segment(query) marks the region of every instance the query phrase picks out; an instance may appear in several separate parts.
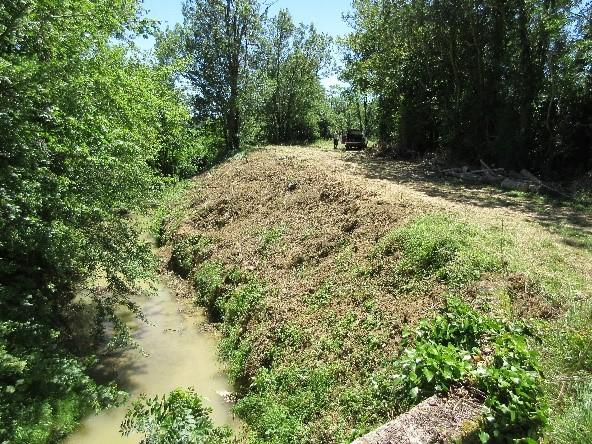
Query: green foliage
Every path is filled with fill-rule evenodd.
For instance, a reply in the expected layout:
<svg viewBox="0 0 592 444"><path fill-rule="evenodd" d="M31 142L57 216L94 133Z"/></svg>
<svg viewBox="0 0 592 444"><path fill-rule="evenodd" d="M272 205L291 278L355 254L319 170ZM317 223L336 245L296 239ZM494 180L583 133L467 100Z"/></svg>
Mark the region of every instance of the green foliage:
<svg viewBox="0 0 592 444"><path fill-rule="evenodd" d="M363 90L356 86L351 86L347 88L340 86L334 86L329 90L328 97L328 115L329 119L330 131L336 131L341 134L346 132L349 129L361 129L367 137L375 136L376 130L376 100L370 97L367 89ZM327 134L328 138L332 134Z"/></svg>
<svg viewBox="0 0 592 444"><path fill-rule="evenodd" d="M417 329L407 335L404 351L394 364L395 385L400 384L399 396L419 399L447 391L456 384L468 384L477 388L485 394L485 404L488 410L486 417L485 431L481 435L484 443L490 439L496 442L510 441L514 438L536 437L548 414L537 356L530 350L526 339L527 331L523 325L507 323L481 315L461 302L451 299L443 313L432 320L422 321Z"/></svg>
<svg viewBox="0 0 592 444"><path fill-rule="evenodd" d="M591 414L592 386L591 380L592 366L592 302L582 301L572 305L569 310L558 322L548 325L543 325L541 331L542 342L539 346L541 357L541 365L545 372L548 393L552 408L548 427L545 431L545 437L549 442L561 444L590 442L592 438L592 418Z"/></svg>
<svg viewBox="0 0 592 444"><path fill-rule="evenodd" d="M397 255L401 256L394 268L394 274L419 281L433 277L443 282L456 287L479 279L483 273L497 271L503 268L504 262L500 255L500 247L509 243L502 233L492 229L487 230L468 223L460 222L444 214L435 214L422 217L388 234L379 242L374 255L380 257Z"/></svg>
<svg viewBox="0 0 592 444"><path fill-rule="evenodd" d="M240 106L241 92L249 73L248 69L243 69L249 59L248 42L256 41L260 27L261 12L259 3L255 0L240 0L224 3L212 0L190 0L184 6L183 11L186 29L182 31L183 39L183 53L187 56L188 64L184 74L193 89L192 100L196 119L201 122L214 122L219 123L227 154L240 149L242 111Z"/></svg>
<svg viewBox="0 0 592 444"><path fill-rule="evenodd" d="M5 439L12 437L11 443L42 443L55 441L73 431L82 415L117 403L120 393L111 386L98 386L86 373L86 365L64 352L59 341L59 332L31 322L20 323L12 321L2 321L0 325L0 438Z"/></svg>
<svg viewBox="0 0 592 444"><path fill-rule="evenodd" d="M233 269L231 270L219 263L211 261L206 261L196 269L194 276L194 286L196 290L196 302L207 309L210 319L216 322L222 321L225 311L225 305L231 293L240 283L245 281L245 276L238 270Z"/></svg>
<svg viewBox="0 0 592 444"><path fill-rule="evenodd" d="M229 363L229 376L239 386L246 384L246 363L251 351L251 343L247 333L247 327L251 318L256 317L261 308L265 293L265 287L254 278L250 278L245 282L226 292L218 304L222 308L223 330L224 336L220 343L220 353Z"/></svg>
<svg viewBox="0 0 592 444"><path fill-rule="evenodd" d="M210 254L209 250L213 240L209 237L198 235L181 236L173 242L170 263L171 269L183 277L188 277L196 266L207 259Z"/></svg>
<svg viewBox="0 0 592 444"><path fill-rule="evenodd" d="M577 389L577 393L573 401L562 410L559 414L552 417L548 433L546 435L550 442L557 444L586 444L592 442L592 383L588 382Z"/></svg>
<svg viewBox="0 0 592 444"><path fill-rule="evenodd" d="M138 2L124 0L70 1L6 0L0 4L0 252L0 388L0 442L17 434L26 442L54 441L72 428L80 415L111 402L111 389L99 389L86 375L85 351L77 350L76 331L71 330L69 314L76 294L87 282L106 281L105 293L90 293L98 308L97 328L110 318L119 328L125 325L114 318L117 304L139 311L128 295L142 289L136 283L151 280L154 264L149 245L138 241L138 230L127 214L141 209L160 184L159 175L168 172L161 161L163 153L193 136L186 131L189 115L178 93L170 86L168 69L142 62L130 43L135 33L150 33L151 24L139 18ZM181 165L194 155L175 157L170 162Z"/></svg>
<svg viewBox="0 0 592 444"><path fill-rule="evenodd" d="M235 410L250 424L260 442L273 443L298 443L303 442L305 425L316 419L331 403L330 397L335 381L337 367L309 366L294 366L271 370L263 368L258 371L252 382L249 394L238 402Z"/></svg>
<svg viewBox="0 0 592 444"><path fill-rule="evenodd" d="M211 126L203 125L196 129L191 123L188 107L184 104L176 91L169 91L165 90L160 92L164 97L161 104L157 127L159 134L159 148L155 162L156 169L165 176L177 177L182 179L191 177L201 172L218 160L222 142L216 135L215 129Z"/></svg>
<svg viewBox="0 0 592 444"><path fill-rule="evenodd" d="M18 413L14 420L15 425L11 442L15 444L41 444L58 441L74 431L84 412L89 412L89 402L87 398L88 392L83 395L69 395L62 399L58 398L43 401ZM100 407L108 407L105 403Z"/></svg>
<svg viewBox="0 0 592 444"><path fill-rule="evenodd" d="M230 269L222 264L207 260L196 268L193 276L196 293L196 302L207 309L209 317L213 322L222 322L223 337L220 343L220 353L229 363L228 373L231 379L238 385L245 383L245 366L251 350L250 338L246 337L248 322L255 316L263 300L265 292L265 287L254 278L237 269Z"/></svg>
<svg viewBox="0 0 592 444"><path fill-rule="evenodd" d="M453 157L468 159L477 162L481 159L514 169L525 167L555 175L564 181L566 173L571 175L589 172L592 160L588 149L592 135L590 128L592 103L590 65L592 54L590 50L590 3L584 0L493 2L488 1L451 3L415 1L355 0L349 19L353 32L344 40L345 78L361 91L367 91L376 97L379 131L382 142L398 153L423 154L427 152L445 151Z"/></svg>
<svg viewBox="0 0 592 444"><path fill-rule="evenodd" d="M244 329L252 316L253 316L264 296L264 286L254 279L250 279L244 284L238 287L232 291L229 298L224 304L224 319L226 323L235 326L239 326Z"/></svg>
<svg viewBox="0 0 592 444"><path fill-rule="evenodd" d="M183 202L188 198L187 189L191 183L190 181L178 181L172 180L164 186L162 190L154 197L153 204L157 206L152 213L148 221L148 230L155 238L157 246L162 246L172 242L174 238L173 234L180 225L183 219L185 209Z"/></svg>
<svg viewBox="0 0 592 444"><path fill-rule="evenodd" d="M280 242L284 234L285 229L281 226L275 226L260 231L259 236L260 240L260 244L258 250L262 255L266 254L269 249Z"/></svg>
<svg viewBox="0 0 592 444"><path fill-rule="evenodd" d="M320 74L329 65L331 41L329 36L319 33L314 26L295 25L288 11L282 9L276 16L267 22L262 40L261 49L263 60L260 69L268 85L268 93L265 99L262 117L264 121L266 137L271 143L310 142L318 139L320 135L323 106L326 102L325 93L320 81Z"/></svg>
<svg viewBox="0 0 592 444"><path fill-rule="evenodd" d="M227 428L215 427L209 416L211 409L204 406L200 397L191 389L186 390L178 389L165 396L161 397L148 398L144 395L134 402L126 414L121 426L121 432L124 436L128 436L135 431L143 435L142 444L221 444L231 442L231 431Z"/></svg>
<svg viewBox="0 0 592 444"><path fill-rule="evenodd" d="M553 373L565 375L576 375L580 373L589 374L592 370L592 302L586 301L573 304L561 321L553 325L546 326L543 330L543 336L545 348L542 353L545 364Z"/></svg>
<svg viewBox="0 0 592 444"><path fill-rule="evenodd" d="M170 65L175 58L182 60L177 70L192 85L193 93L191 98L195 119L201 125L214 123L214 129L224 144L223 153L231 153L242 147L268 142L275 143L308 142L318 139L323 129L326 137L329 131L326 117L327 101L320 77L330 63L331 38L318 32L313 26L295 25L287 10L281 10L275 18L267 19L258 0L241 0L223 5L213 0L193 0L184 7L185 26L176 28L160 38L159 58Z"/></svg>

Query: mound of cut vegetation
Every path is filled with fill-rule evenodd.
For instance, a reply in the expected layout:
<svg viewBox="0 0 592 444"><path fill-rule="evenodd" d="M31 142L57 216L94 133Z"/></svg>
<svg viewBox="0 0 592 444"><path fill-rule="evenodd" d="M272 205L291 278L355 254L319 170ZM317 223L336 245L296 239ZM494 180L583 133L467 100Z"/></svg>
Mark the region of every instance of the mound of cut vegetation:
<svg viewBox="0 0 592 444"><path fill-rule="evenodd" d="M170 254L169 267L193 284L195 301L203 306L224 335L219 349L237 389L237 413L246 421L251 442L282 443L346 443L383 424L427 398L461 387L483 401L483 420L473 439L495 442L563 432L578 410L578 399L586 397L577 388L592 369L592 354L559 358L592 338L586 318L592 311L588 302L590 285L589 263L580 262L592 252L563 242L565 231L549 230L514 213L449 202L383 182L351 176L340 170L340 155L301 148L269 148L236 157L198 178L163 211L158 240ZM561 403L550 417L550 400ZM558 380L571 381L559 389Z"/></svg>

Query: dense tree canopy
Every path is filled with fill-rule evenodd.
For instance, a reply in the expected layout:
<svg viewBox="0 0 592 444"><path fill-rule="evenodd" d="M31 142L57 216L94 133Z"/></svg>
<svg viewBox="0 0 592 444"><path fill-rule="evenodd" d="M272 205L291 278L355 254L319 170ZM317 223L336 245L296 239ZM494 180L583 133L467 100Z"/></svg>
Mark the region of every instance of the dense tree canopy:
<svg viewBox="0 0 592 444"><path fill-rule="evenodd" d="M169 31L170 36L182 35L184 45L179 54L189 61L188 67L179 74L188 81L188 88L193 100L194 115L199 125L218 121L223 129L226 150L230 152L239 148L242 142L249 144L266 142L281 143L313 140L319 137L323 123L321 117L326 97L319 78L331 61L331 38L317 31L313 26L295 25L288 11L282 10L273 18L267 18L267 8L252 0L200 0L186 2L184 9L185 23L183 28Z"/></svg>
<svg viewBox="0 0 592 444"><path fill-rule="evenodd" d="M320 82L321 72L330 65L331 57L330 51L331 42L328 37L317 32L314 26L295 25L288 11L282 9L275 18L269 20L263 42L262 50L264 75L268 82L270 91L265 102L264 116L267 139L272 143L311 140L319 137L321 107L325 100L325 92Z"/></svg>
<svg viewBox="0 0 592 444"><path fill-rule="evenodd" d="M139 19L137 2L125 0L82 0L74 2L19 0L7 0L0 5L0 442L12 436L13 442L43 442L63 434L85 410L103 403L104 393L85 375L69 320L73 300L82 284L104 278L109 290L92 294L100 315L109 316L116 305L134 306L128 296L138 280L151 274L151 258L148 248L137 241L137 232L122 214L141 208L158 182L161 173L171 173L179 167L171 167L172 139L179 145L188 135L189 114L178 93L171 89L167 69L146 63L129 47L132 34L150 31L150 23Z"/></svg>
<svg viewBox="0 0 592 444"><path fill-rule="evenodd" d="M475 159L481 158L511 167L531 167L543 172L561 171L573 174L590 168L592 131L592 95L590 25L591 19L591 3L577 0L555 1L488 1L356 0L350 20L355 30L347 39L346 77L362 90L369 88L378 98L381 139L396 148L421 153L444 149L454 156Z"/></svg>
<svg viewBox="0 0 592 444"><path fill-rule="evenodd" d="M358 88L354 86L345 87L337 85L331 88L328 94L328 103L332 113L331 118L333 127L339 131L345 131L349 128L355 128L360 129L369 137L374 137L376 130L376 100L369 95L367 91L362 91Z"/></svg>

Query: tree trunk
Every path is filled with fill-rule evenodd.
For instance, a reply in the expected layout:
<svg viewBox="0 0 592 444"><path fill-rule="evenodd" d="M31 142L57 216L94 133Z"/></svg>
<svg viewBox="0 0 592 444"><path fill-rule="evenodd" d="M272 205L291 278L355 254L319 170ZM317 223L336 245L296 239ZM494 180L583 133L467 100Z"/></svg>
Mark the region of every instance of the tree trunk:
<svg viewBox="0 0 592 444"><path fill-rule="evenodd" d="M239 135L240 129L240 113L238 103L238 69L234 70L231 70L231 75L230 96L228 110L227 121L228 143L228 151L234 151L240 149L240 139Z"/></svg>
<svg viewBox="0 0 592 444"><path fill-rule="evenodd" d="M364 118L364 132L366 137L368 137L369 136L368 131L369 125L368 104L368 95L365 91L363 94Z"/></svg>
<svg viewBox="0 0 592 444"><path fill-rule="evenodd" d="M531 54L531 47L528 36L528 20L525 2L521 1L518 8L518 27L520 43L520 68L521 82L520 105L520 138L521 150L518 161L523 161L528 152L528 146L530 142L532 103L534 98L535 82Z"/></svg>

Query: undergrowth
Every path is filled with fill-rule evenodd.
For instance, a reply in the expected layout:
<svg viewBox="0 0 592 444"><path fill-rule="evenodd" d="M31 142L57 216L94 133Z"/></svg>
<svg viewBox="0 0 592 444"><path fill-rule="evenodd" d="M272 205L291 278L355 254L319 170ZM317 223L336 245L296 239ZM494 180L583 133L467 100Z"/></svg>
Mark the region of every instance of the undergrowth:
<svg viewBox="0 0 592 444"><path fill-rule="evenodd" d="M15 444L30 444L56 442L74 430L80 420L85 414L115 405L122 394L112 385L100 386L87 375L87 367L93 363L91 359L81 360L67 353L59 342L60 332L30 322L20 323L4 321L0 323L0 442ZM22 340L18 343L11 338L17 334Z"/></svg>
<svg viewBox="0 0 592 444"><path fill-rule="evenodd" d="M240 270L226 267L222 264L217 262L208 260L200 264L195 270L193 276L193 281L196 292L196 303L201 306L205 307L208 313L210 320L214 322L222 322L225 318L226 304L231 295L231 293L239 284L248 280L247 276L243 274Z"/></svg>
<svg viewBox="0 0 592 444"><path fill-rule="evenodd" d="M450 214L430 214L388 232L362 262L352 249L335 256L336 275L300 298L301 313L286 313L272 321L268 316L279 312L266 306L274 289L265 284L259 277L215 260L203 252L216 247L199 236L176 238L173 243L173 258L194 283L197 303L207 308L211 320L221 323L220 353L228 364L230 378L237 387L239 401L235 410L248 423L251 443L347 443L428 397L460 385L482 395L486 410L479 437L484 442L532 442L543 434L560 442L562 430L577 426L583 437L591 427L586 411L589 375L591 363L591 312L583 304L561 321L538 321L528 325L514 319L514 295L506 301L495 299L511 290L497 284L513 285L508 275L524 271L524 284L543 302L564 287L546 284L564 273L567 263L558 264L550 255L544 261L528 264L528 256L521 254L515 233L500 226L484 226L464 222ZM434 305L442 307L439 315L419 322L396 324L385 312L374 292L385 288L396 298L435 293ZM470 289L482 282L490 283L492 311L507 320L484 314L488 306L476 310L457 299L446 299L447 293L465 297ZM262 258L281 241L283 229L271 227L260 231L258 252ZM571 394L556 393L557 382L567 377L576 382L565 385ZM348 288L339 281L342 276L354 276L357 286ZM559 406L557 399L573 399Z"/></svg>
<svg viewBox="0 0 592 444"><path fill-rule="evenodd" d="M188 235L175 240L172 247L171 258L169 265L171 269L181 276L187 278L196 265L206 260L209 256L213 239L205 236L197 235Z"/></svg>
<svg viewBox="0 0 592 444"><path fill-rule="evenodd" d="M26 409L19 412L15 419L15 424L18 424L13 431L13 435L10 442L17 444L38 444L50 442L54 442L59 439L74 431L77 426L79 421L84 413L88 413L88 407L86 402L80 395L72 394L64 398L47 399L33 408Z"/></svg>
<svg viewBox="0 0 592 444"><path fill-rule="evenodd" d="M170 183L157 193L159 203L152 213L149 222L149 231L154 236L158 246L162 246L171 242L185 215L187 210L186 205L188 194L187 192L191 185L191 181L180 181Z"/></svg>
<svg viewBox="0 0 592 444"><path fill-rule="evenodd" d="M456 299L449 299L446 308L435 319L422 321L417 328L404 334L403 352L393 365L395 385L400 387L400 395L415 398L423 398L450 390L456 384L462 383L477 389L484 394L487 411L485 424L480 436L482 441L510 442L517 438L536 438L540 429L547 421L547 406L544 395L542 378L537 357L530 349L527 343L528 330L523 323L509 323L483 315Z"/></svg>
<svg viewBox="0 0 592 444"><path fill-rule="evenodd" d="M552 419L547 436L547 442L557 444L588 444L592 442L592 382L588 382L577 387L572 403L564 407L562 411Z"/></svg>
<svg viewBox="0 0 592 444"><path fill-rule="evenodd" d="M541 333L543 340L539 347L541 355L541 364L545 371L546 379L546 389L552 401L553 410L545 436L545 442L561 444L583 444L592 442L592 302L582 301L573 305L559 322L542 326Z"/></svg>
<svg viewBox="0 0 592 444"><path fill-rule="evenodd" d="M374 260L393 256L397 259L388 272L393 281L392 286L400 290L416 288L426 281L434 279L455 288L477 280L485 273L500 271L507 265L504 258L504 250L511 242L499 227L486 229L470 224L461 222L445 214L431 214L423 217L390 232L380 240L375 249Z"/></svg>

